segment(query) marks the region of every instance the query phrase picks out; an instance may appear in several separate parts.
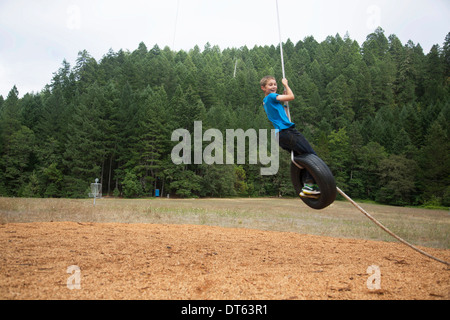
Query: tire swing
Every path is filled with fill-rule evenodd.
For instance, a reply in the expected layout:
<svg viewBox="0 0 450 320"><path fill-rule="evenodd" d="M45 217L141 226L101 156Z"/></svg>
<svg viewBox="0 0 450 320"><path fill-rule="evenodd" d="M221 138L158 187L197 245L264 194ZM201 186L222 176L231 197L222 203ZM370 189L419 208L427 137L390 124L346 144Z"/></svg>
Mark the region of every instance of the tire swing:
<svg viewBox="0 0 450 320"><path fill-rule="evenodd" d="M299 195L304 185L304 181L305 169L309 172L321 190L321 194L316 197L300 197L305 204L314 209L320 210L325 208L332 204L335 200L337 191L334 177L330 169L321 158L313 154L305 154L293 157L291 164L291 179L297 195Z"/></svg>
<svg viewBox="0 0 450 320"><path fill-rule="evenodd" d="M304 175L306 169L310 173L319 187L321 192L320 196L313 198L300 197L305 204L314 209L323 209L335 202L337 189L334 177L331 171L321 158L312 154L306 154L294 156L292 151L291 158L291 180L298 196L299 195L304 185ZM280 43L281 62L283 78L285 78L285 71L283 49L278 5L278 1L276 1L278 21L278 27ZM286 110L289 120L291 120L288 103L286 103Z"/></svg>

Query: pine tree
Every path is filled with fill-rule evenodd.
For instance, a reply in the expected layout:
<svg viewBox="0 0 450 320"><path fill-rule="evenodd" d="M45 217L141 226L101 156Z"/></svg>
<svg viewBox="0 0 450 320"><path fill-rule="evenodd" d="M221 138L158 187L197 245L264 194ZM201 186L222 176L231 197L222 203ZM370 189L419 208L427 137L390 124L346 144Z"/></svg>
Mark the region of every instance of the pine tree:
<svg viewBox="0 0 450 320"><path fill-rule="evenodd" d="M157 188L157 184L158 178L163 178L162 174L163 164L163 157L168 151L168 145L169 135L166 127L167 119L164 110L167 101L167 97L164 88L160 87L158 91L154 91L149 88L142 93L139 99L139 103L137 136L133 140L132 155L128 166L130 166L139 178L143 191L147 193L151 192Z"/></svg>
<svg viewBox="0 0 450 320"><path fill-rule="evenodd" d="M22 127L7 137L8 144L5 146L1 160L0 166L2 167L4 173L3 175L5 186L9 191L7 195L20 196L28 181L29 173L27 169L31 166L31 158L36 149L34 149L35 143L35 137L33 132L28 128L24 126L20 126Z"/></svg>
<svg viewBox="0 0 450 320"><path fill-rule="evenodd" d="M340 75L327 86L327 108L329 108L331 117L329 120L332 124L335 130L348 126L353 120L354 116L354 112L351 107L349 87L344 76Z"/></svg>
<svg viewBox="0 0 450 320"><path fill-rule="evenodd" d="M424 96L425 101L434 102L443 99L445 95L444 82L444 68L445 64L440 51L442 51L438 45L434 45L431 49L429 54L426 56L427 61L425 73L424 86L425 91Z"/></svg>
<svg viewBox="0 0 450 320"><path fill-rule="evenodd" d="M444 70L444 75L446 83L447 92L448 94L450 88L448 83L450 78L450 31L446 36L445 41L443 47Z"/></svg>
<svg viewBox="0 0 450 320"><path fill-rule="evenodd" d="M428 200L435 198L442 200L446 191L450 185L450 143L447 133L437 119L429 129L425 141L425 145L420 151L419 163L421 168L421 175L419 181L420 188L423 190L423 199Z"/></svg>
<svg viewBox="0 0 450 320"><path fill-rule="evenodd" d="M98 65L95 59L85 50L78 52L78 57L76 61L76 64L73 71L74 72L73 77L77 84L77 88L80 94L84 93L89 86L94 83L97 77Z"/></svg>
<svg viewBox="0 0 450 320"><path fill-rule="evenodd" d="M102 127L100 115L100 111L104 102L101 90L98 86L94 85L86 89L86 93L81 96L75 107L71 121L68 126L70 133L67 138L66 149L63 162L67 171L65 182L68 196L75 197L86 197L85 190L97 178L102 178L102 166L104 154L101 140L102 136L100 128Z"/></svg>
<svg viewBox="0 0 450 320"><path fill-rule="evenodd" d="M133 142L138 133L137 130L139 118L138 117L138 108L135 96L128 82L121 88L120 96L117 102L117 107L114 107L115 113L113 118L116 125L116 132L115 139L116 143L114 147L114 154L113 158L117 165L114 171L115 185L115 189L119 189L119 182L123 180L126 174L125 170L130 159L130 155L132 151Z"/></svg>
<svg viewBox="0 0 450 320"><path fill-rule="evenodd" d="M361 178L364 182L364 187L367 198L374 200L377 192L381 186L379 176L381 172L381 162L387 158L388 154L383 146L376 142L370 142L363 147L360 154L361 160L361 168L363 168L360 173Z"/></svg>
<svg viewBox="0 0 450 320"><path fill-rule="evenodd" d="M8 138L15 132L20 129L22 120L21 117L20 102L18 97L19 93L15 85L10 91L2 107L0 117L1 131L3 143L6 144L8 143Z"/></svg>
<svg viewBox="0 0 450 320"><path fill-rule="evenodd" d="M348 131L344 128L338 131L334 131L328 136L329 152L329 158L326 160L335 176L336 182L345 189L346 182L349 176L351 160L352 153L350 147L351 147L349 138L347 132Z"/></svg>
<svg viewBox="0 0 450 320"><path fill-rule="evenodd" d="M412 202L412 197L415 191L415 174L417 166L416 161L409 159L402 155L392 155L380 162L380 179L381 185L377 195L377 201L388 204L395 205L405 205Z"/></svg>
<svg viewBox="0 0 450 320"><path fill-rule="evenodd" d="M21 126L21 114L19 96L18 98L19 93L15 85L10 91L7 98L2 105L0 116L0 188L0 192L5 195L17 195L17 189L20 183L20 175L26 166L25 159L18 151L21 148L20 143L21 139L27 140L26 136L32 133L26 132L26 127Z"/></svg>

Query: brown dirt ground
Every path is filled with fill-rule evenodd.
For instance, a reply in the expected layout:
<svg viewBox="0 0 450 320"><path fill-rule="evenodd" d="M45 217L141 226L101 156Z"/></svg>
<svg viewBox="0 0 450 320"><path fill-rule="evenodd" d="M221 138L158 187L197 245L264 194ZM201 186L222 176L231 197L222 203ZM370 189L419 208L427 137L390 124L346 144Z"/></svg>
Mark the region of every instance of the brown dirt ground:
<svg viewBox="0 0 450 320"><path fill-rule="evenodd" d="M423 256L399 243L393 243L312 236L294 233L184 225L116 224L50 222L46 223L0 224L0 299L69 299L103 299L214 300L303 300L391 299L449 300L450 296L450 272L447 266ZM76 264L81 270L81 290L69 290L67 284L68 277L67 268ZM368 290L367 281L370 276L366 271L370 265L377 265L381 272L381 290ZM450 250L432 249L427 247L426 251L446 261L450 261Z"/></svg>

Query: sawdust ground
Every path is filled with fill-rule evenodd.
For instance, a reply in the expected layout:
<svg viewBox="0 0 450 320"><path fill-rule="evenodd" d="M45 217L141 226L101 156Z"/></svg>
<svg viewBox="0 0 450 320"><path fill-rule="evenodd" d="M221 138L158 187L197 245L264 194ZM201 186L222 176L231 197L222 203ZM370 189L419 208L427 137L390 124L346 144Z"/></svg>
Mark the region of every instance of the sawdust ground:
<svg viewBox="0 0 450 320"><path fill-rule="evenodd" d="M185 300L303 300L392 299L448 300L450 296L450 272L445 265L425 257L399 243L392 243L313 236L293 233L185 225L116 224L50 222L46 223L0 224L0 299L6 300L43 299L132 299ZM369 277L368 266L378 266L381 276L380 290L369 290L367 283ZM75 284L73 274L67 273L68 266L77 265L80 270L80 289L70 290L67 284ZM432 249L427 247L426 251L446 261L450 261L450 250Z"/></svg>

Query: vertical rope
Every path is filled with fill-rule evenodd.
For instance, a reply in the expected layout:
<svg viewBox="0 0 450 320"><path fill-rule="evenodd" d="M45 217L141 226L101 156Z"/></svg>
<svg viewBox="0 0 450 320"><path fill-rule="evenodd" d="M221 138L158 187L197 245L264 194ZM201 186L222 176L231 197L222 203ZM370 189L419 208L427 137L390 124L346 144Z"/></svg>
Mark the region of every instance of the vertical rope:
<svg viewBox="0 0 450 320"><path fill-rule="evenodd" d="M281 25L279 11L278 0L276 0L277 15L278 21L279 40L280 44L281 60L282 70L283 78L286 78L284 62L284 57L282 41L281 29Z"/></svg>
<svg viewBox="0 0 450 320"><path fill-rule="evenodd" d="M286 78L283 47L282 40L281 27L280 16L279 11L278 0L276 0L277 17L278 23L279 38L280 48L281 60L282 72L283 78ZM285 104L286 113L288 117L289 121L292 121L290 111L289 104L287 101ZM292 151L291 154L291 162L295 165L300 169L304 169L295 161L294 156L294 151Z"/></svg>
<svg viewBox="0 0 450 320"><path fill-rule="evenodd" d="M175 51L175 43L177 30L178 18L180 2L180 0L177 0L177 9L176 13L175 22L174 32L172 44L172 50Z"/></svg>

